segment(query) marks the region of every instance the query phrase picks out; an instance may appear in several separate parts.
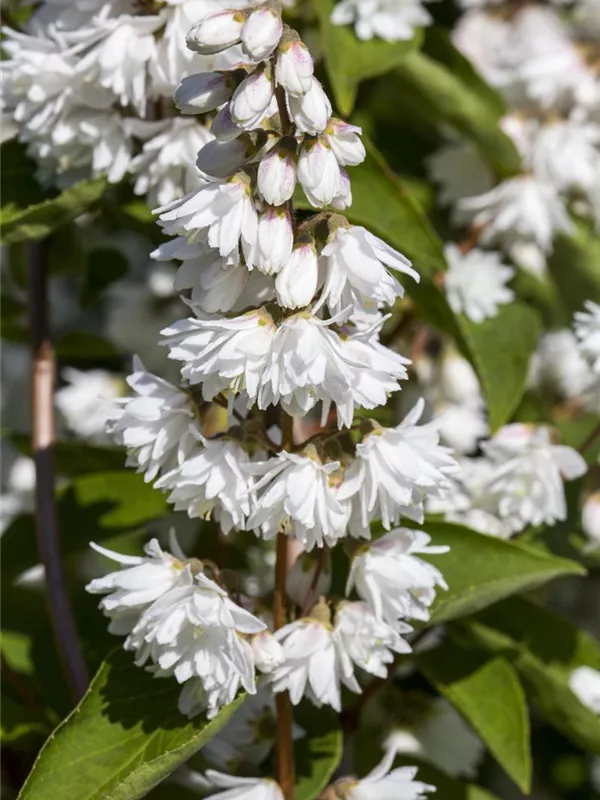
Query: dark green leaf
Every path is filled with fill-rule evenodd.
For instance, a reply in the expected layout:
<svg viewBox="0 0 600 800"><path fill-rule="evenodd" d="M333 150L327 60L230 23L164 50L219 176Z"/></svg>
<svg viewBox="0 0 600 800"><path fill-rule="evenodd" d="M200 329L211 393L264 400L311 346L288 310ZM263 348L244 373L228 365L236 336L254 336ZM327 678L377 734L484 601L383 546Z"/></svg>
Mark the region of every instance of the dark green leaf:
<svg viewBox="0 0 600 800"><path fill-rule="evenodd" d="M111 471L118 470L124 465L126 456L124 450L118 447L105 447L87 444L77 441L58 441L53 444L56 471L62 476L69 477L79 477L86 473ZM6 436L14 447L21 453L30 457L32 453L30 435L13 432L8 432Z"/></svg>
<svg viewBox="0 0 600 800"><path fill-rule="evenodd" d="M600 671L600 646L597 641L561 617L523 598L511 598L476 616L474 620L465 624L461 633L466 644L480 647L491 653L504 655L517 669L529 697L548 721L579 746L600 754L600 719L577 699L569 687L569 675L576 668L585 664Z"/></svg>
<svg viewBox="0 0 600 800"><path fill-rule="evenodd" d="M515 541L506 541L478 533L462 526L441 522L426 521L423 527L430 534L434 545L449 545L449 553L426 557L441 570L449 586L449 591L439 591L432 609L432 623L437 623L474 613L504 598L541 585L559 576L585 574L585 570L577 563L550 555L534 548Z"/></svg>
<svg viewBox="0 0 600 800"><path fill-rule="evenodd" d="M328 708L318 709L308 703L304 703L294 711L294 718L307 734L296 742L295 747L297 782L295 789L295 800L316 800L329 783L342 758L343 748L343 733L336 714Z"/></svg>
<svg viewBox="0 0 600 800"><path fill-rule="evenodd" d="M462 335L466 352L480 379L487 402L492 433L509 421L525 392L530 360L538 341L540 330L539 316L530 308L518 302L501 306L498 315L477 325L463 315L456 316L457 323Z"/></svg>
<svg viewBox="0 0 600 800"><path fill-rule="evenodd" d="M327 71L338 107L341 113L346 116L352 112L360 82L365 79L386 73L402 61L410 51L420 46L422 35L419 30L409 41L386 42L378 38L367 41L359 40L351 27L334 25L331 21L331 15L335 4L334 0L313 0L313 7L319 20L323 51L325 56Z"/></svg>
<svg viewBox="0 0 600 800"><path fill-rule="evenodd" d="M3 143L0 150L2 163L2 169L0 173L0 192L2 207L0 220L7 216L31 205L40 203L48 198L48 193L37 182L35 176L37 168L35 162L27 156L25 145L14 139Z"/></svg>
<svg viewBox="0 0 600 800"><path fill-rule="evenodd" d="M440 647L419 656L418 660L421 670L436 689L446 697L477 733L500 764L526 794L529 790L531 782L531 764L529 719L525 696L516 671L504 658L481 659L470 650L451 643L445 643Z"/></svg>
<svg viewBox="0 0 600 800"><path fill-rule="evenodd" d="M2 227L2 238L5 243L12 243L40 239L46 237L55 229L81 215L100 199L106 188L106 178L101 178L80 182L55 197L24 208L18 208L14 205L2 209L0 220Z"/></svg>
<svg viewBox="0 0 600 800"><path fill-rule="evenodd" d="M34 711L25 707L23 703L2 688L2 712L0 730L3 745L9 744L31 734L43 735L48 733L48 724Z"/></svg>
<svg viewBox="0 0 600 800"><path fill-rule="evenodd" d="M20 795L21 800L55 800L59 797L67 797L71 800L134 800L145 795L205 744L222 728L245 699L244 694L223 710L210 722L201 716L189 721L178 712L177 703L180 687L173 679L156 679L133 664L132 656L119 649L109 656L93 680L85 697L74 711L55 731L44 746Z"/></svg>
<svg viewBox="0 0 600 800"><path fill-rule="evenodd" d="M127 274L128 268L127 259L118 251L108 248L98 248L90 253L86 263L79 299L82 306L86 306L92 303L104 290Z"/></svg>
<svg viewBox="0 0 600 800"><path fill-rule="evenodd" d="M590 221L574 220L574 233L570 236L564 235L557 237L552 255L549 260L549 268L551 276L558 289L559 297L569 319L575 311L583 310L584 301L590 299L600 300L600 238Z"/></svg>

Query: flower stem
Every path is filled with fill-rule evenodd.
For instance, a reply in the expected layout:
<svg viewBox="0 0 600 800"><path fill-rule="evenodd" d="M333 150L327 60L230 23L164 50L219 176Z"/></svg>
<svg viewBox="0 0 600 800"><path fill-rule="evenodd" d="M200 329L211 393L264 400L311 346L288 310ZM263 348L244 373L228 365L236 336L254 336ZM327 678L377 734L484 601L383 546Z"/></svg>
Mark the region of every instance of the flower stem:
<svg viewBox="0 0 600 800"><path fill-rule="evenodd" d="M277 714L276 729L276 758L277 778L283 793L285 800L294 800L294 791L295 773L292 728L292 709L288 692L276 693L276 710ZM275 630L286 624L285 592L286 577L288 569L288 537L283 533L279 533L277 537L276 550L275 585L273 607L273 617ZM283 449L291 453L293 446L293 418L289 415L282 411L282 439Z"/></svg>

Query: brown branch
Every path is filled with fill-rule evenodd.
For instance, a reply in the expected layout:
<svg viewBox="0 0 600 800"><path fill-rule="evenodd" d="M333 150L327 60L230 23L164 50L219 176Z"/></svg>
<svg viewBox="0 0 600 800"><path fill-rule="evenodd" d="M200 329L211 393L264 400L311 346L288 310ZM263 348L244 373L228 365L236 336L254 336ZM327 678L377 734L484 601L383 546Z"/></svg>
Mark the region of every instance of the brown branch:
<svg viewBox="0 0 600 800"><path fill-rule="evenodd" d="M55 357L49 333L47 290L47 265L48 257L47 242L30 243L28 255L29 318L32 347L32 393L33 427L32 446L36 480L35 500L37 540L40 557L44 565L47 602L57 647L73 701L78 702L86 691L88 684L87 670L80 647L68 592L65 571L61 553L56 510L54 462L54 409Z"/></svg>
<svg viewBox="0 0 600 800"><path fill-rule="evenodd" d="M320 550L318 556L310 586L304 601L301 611L301 617L306 617L311 610L315 602L318 583L321 575L325 566L326 562L329 557L329 549L324 545Z"/></svg>
<svg viewBox="0 0 600 800"><path fill-rule="evenodd" d="M283 793L285 800L294 800L295 769L292 730L292 712L290 698L288 692L276 693L276 759L277 779ZM277 535L276 552L275 583L273 605L273 617L275 630L283 627L286 622L286 610L285 589L288 566L288 538L283 532ZM291 453L293 446L293 418L282 410L282 443L285 450Z"/></svg>
<svg viewBox="0 0 600 800"><path fill-rule="evenodd" d="M581 453L585 453L589 449L595 444L596 440L600 438L600 424L594 428L594 429L582 444L579 449Z"/></svg>

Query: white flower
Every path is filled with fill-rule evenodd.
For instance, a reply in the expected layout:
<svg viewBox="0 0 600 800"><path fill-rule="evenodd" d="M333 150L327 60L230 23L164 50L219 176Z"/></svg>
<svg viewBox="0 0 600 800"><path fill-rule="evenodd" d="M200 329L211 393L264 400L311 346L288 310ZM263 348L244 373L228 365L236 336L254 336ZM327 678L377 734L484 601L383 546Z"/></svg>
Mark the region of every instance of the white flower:
<svg viewBox="0 0 600 800"><path fill-rule="evenodd" d="M289 691L291 703L296 706L306 694L318 706L327 704L340 713L341 709L340 681L353 691L361 692L351 670L346 676L342 671L342 666L333 637L331 627L328 623L309 617L286 625L275 632L275 636L282 644L285 660L273 673L272 683L274 692Z"/></svg>
<svg viewBox="0 0 600 800"><path fill-rule="evenodd" d="M320 550L309 553L303 552L295 560L286 577L286 595L297 605L302 607L309 595L316 597L326 596L331 588L331 565L328 551Z"/></svg>
<svg viewBox="0 0 600 800"><path fill-rule="evenodd" d="M195 436L198 431L191 399L189 395L166 381L146 371L138 358L134 357L134 371L126 380L136 396L116 400L119 407L110 413L107 429L111 436L128 450L128 465L137 467L139 472L144 472L146 481L152 481L159 473L168 471L183 463L188 456L195 442Z"/></svg>
<svg viewBox="0 0 600 800"><path fill-rule="evenodd" d="M251 644L256 667L263 673L271 673L284 663L285 658L283 649L273 634L268 631L263 631L252 637Z"/></svg>
<svg viewBox="0 0 600 800"><path fill-rule="evenodd" d="M244 79L236 89L231 99L229 108L233 122L238 126L246 130L251 130L258 126L269 107L273 98L274 87L270 69L266 67L252 72L248 77Z"/></svg>
<svg viewBox="0 0 600 800"><path fill-rule="evenodd" d="M571 446L553 445L548 428L516 423L504 426L491 440L482 444L482 449L495 466L486 484L486 490L498 496L498 515L515 531L519 531L528 525L553 524L557 521L566 519L567 510L562 477L571 480L581 476L588 470L585 461Z"/></svg>
<svg viewBox="0 0 600 800"><path fill-rule="evenodd" d="M502 263L501 257L498 253L474 248L463 254L455 244L447 244L444 249L449 268L444 277L444 284L449 304L455 313L463 313L477 324L488 318L496 316L500 305L511 302L514 298L514 292L505 286L514 274L514 270Z"/></svg>
<svg viewBox="0 0 600 800"><path fill-rule="evenodd" d="M198 114L205 113L219 107L230 99L238 83L233 72L208 72L204 73L194 74L184 78L175 91L174 99L177 107L183 114Z"/></svg>
<svg viewBox="0 0 600 800"><path fill-rule="evenodd" d="M338 313L345 307L358 305L367 307L374 302L384 304L393 305L397 296L403 296L404 290L395 278L389 273L385 265L419 281L419 275L411 267L411 262L380 239L360 226L349 226L345 223L335 228L321 252L319 260L323 267L325 280L318 307L325 302L333 313Z"/></svg>
<svg viewBox="0 0 600 800"><path fill-rule="evenodd" d="M324 543L333 544L345 534L350 515L350 504L337 498L340 481L340 463L336 461L323 463L313 451L306 455L283 452L266 461L247 464L246 470L257 479L252 490L255 496L254 509L248 521L248 528L260 531L266 539L273 539L283 527L309 551L315 546L322 547Z"/></svg>
<svg viewBox="0 0 600 800"><path fill-rule="evenodd" d="M583 122L575 117L567 120L557 120L541 126L534 139L530 160L534 173L542 179L549 182L559 191L581 191L592 195L600 180L600 125L592 122Z"/></svg>
<svg viewBox="0 0 600 800"><path fill-rule="evenodd" d="M579 347L582 353L591 361L593 371L600 374L600 305L590 300L585 303L586 311L576 312L575 317L575 331L576 335L579 340Z"/></svg>
<svg viewBox="0 0 600 800"><path fill-rule="evenodd" d="M162 550L157 540L153 539L144 546L145 556L140 557L120 554L91 543L93 549L110 559L123 565L123 569L92 580L86 587L87 592L108 595L101 600L99 607L110 620L109 631L119 635L129 634L142 613L156 600L178 585L182 584L185 565L184 561L185 557L180 558ZM177 543L172 536L171 546L174 551L178 551Z"/></svg>
<svg viewBox="0 0 600 800"><path fill-rule="evenodd" d="M303 237L297 240L289 258L279 271L275 282L278 302L281 306L293 309L309 305L317 289L318 281L318 263L315 243L313 237Z"/></svg>
<svg viewBox="0 0 600 800"><path fill-rule="evenodd" d="M211 793L208 797L217 800L284 800L283 794L279 786L274 780L265 778L247 778L227 775L208 769L205 774L208 781L207 791L211 788L217 789L217 794Z"/></svg>
<svg viewBox="0 0 600 800"><path fill-rule="evenodd" d="M247 16L245 12L232 9L227 10L210 12L191 28L186 38L186 44L190 49L203 55L210 55L219 52L240 42L243 28L246 22Z"/></svg>
<svg viewBox="0 0 600 800"><path fill-rule="evenodd" d="M298 178L309 202L314 206L318 208L328 205L340 194L341 186L341 170L335 155L327 142L322 138L310 139L305 137L298 160Z"/></svg>
<svg viewBox="0 0 600 800"><path fill-rule="evenodd" d="M346 665L345 674L353 673L352 663L368 673L380 678L386 678L388 674L388 665L393 664L395 652L405 654L411 652L411 647L399 634L412 632L412 628L408 624L396 622L394 628L377 618L365 602L343 602L336 609L333 637L339 656Z"/></svg>
<svg viewBox="0 0 600 800"><path fill-rule="evenodd" d="M331 118L324 133L324 136L335 156L338 162L342 166L356 166L363 162L366 156L366 150L360 138L362 131L360 127L352 125L339 119Z"/></svg>
<svg viewBox="0 0 600 800"><path fill-rule="evenodd" d="M435 791L435 787L414 780L417 773L417 767L402 767L390 771L395 757L395 751L391 749L386 752L382 761L364 778L359 781L353 778L342 779L338 782L342 788L342 796L348 800L425 800L425 794Z"/></svg>
<svg viewBox="0 0 600 800"><path fill-rule="evenodd" d="M83 438L99 441L105 439L104 430L112 408L112 400L121 396L124 388L123 379L119 376L100 369L82 371L67 366L61 372L61 376L67 384L55 392L55 403L70 429Z"/></svg>
<svg viewBox="0 0 600 800"><path fill-rule="evenodd" d="M463 199L458 206L464 219L481 228L480 242L485 245L500 245L509 252L512 247L522 242L535 244L544 254L550 251L555 232L568 232L572 226L563 203L552 185L539 181L535 177L525 175L506 180L490 191L482 195Z"/></svg>
<svg viewBox="0 0 600 800"><path fill-rule="evenodd" d="M276 83L281 86L291 95L304 95L311 89L314 66L312 58L305 44L299 40L291 39L285 39L280 45L275 70Z"/></svg>
<svg viewBox="0 0 600 800"><path fill-rule="evenodd" d="M427 25L431 22L431 17L424 7L421 0L342 0L335 7L332 13L331 20L335 25L348 25L354 23L356 35L362 40L368 40L378 37L390 42L409 39L413 36L415 28Z"/></svg>
<svg viewBox="0 0 600 800"><path fill-rule="evenodd" d="M278 45L282 35L283 27L280 13L274 8L266 7L251 12L241 32L241 42L244 53L254 60L259 61L268 58Z"/></svg>
<svg viewBox="0 0 600 800"><path fill-rule="evenodd" d="M224 533L229 533L233 528L244 529L250 510L249 498L252 482L245 470L249 458L245 450L236 442L225 439L206 440L198 433L196 437L198 441L195 448L188 451L186 458L177 468L166 474L156 482L156 488L170 490L168 501L174 504L174 511L185 510L190 518L209 519L213 511Z"/></svg>
<svg viewBox="0 0 600 800"><path fill-rule="evenodd" d="M280 206L292 197L296 183L296 156L285 147L274 147L259 163L257 182L259 191L267 202L275 206Z"/></svg>
<svg viewBox="0 0 600 800"><path fill-rule="evenodd" d="M304 94L298 96L292 95L287 95L287 101L289 112L299 131L313 135L318 135L325 130L332 112L332 108L329 100L321 85L317 79L313 77L310 89Z"/></svg>
<svg viewBox="0 0 600 800"><path fill-rule="evenodd" d="M278 273L287 264L291 257L294 240L293 224L288 209L283 207L267 206L260 216L258 227L256 259L256 268L268 275Z"/></svg>
<svg viewBox="0 0 600 800"><path fill-rule="evenodd" d="M585 534L590 541L588 549L594 550L600 547L600 492L595 492L587 497L582 510L582 527Z"/></svg>
<svg viewBox="0 0 600 800"><path fill-rule="evenodd" d="M490 190L494 185L493 175L473 143L459 140L455 142L450 142L443 146L427 159L427 165L429 173L433 181L440 185L439 202L445 206L455 206L457 202L463 198L482 194Z"/></svg>
<svg viewBox="0 0 600 800"><path fill-rule="evenodd" d="M447 477L457 473L458 466L451 454L451 450L439 444L439 425L437 420L418 426L418 422L424 412L424 402L422 398L396 428L382 428L376 424L356 447L356 460L350 472L356 472L360 488L354 502L353 529L367 531L370 521L380 518L384 527L389 530L403 514L422 523L425 496L442 496L452 485Z"/></svg>
<svg viewBox="0 0 600 800"><path fill-rule="evenodd" d="M223 178L239 170L256 152L256 147L249 135L243 135L232 140L224 142L215 139L206 143L198 153L196 161L196 166L204 175L216 178Z"/></svg>
<svg viewBox="0 0 600 800"><path fill-rule="evenodd" d="M600 671L587 666L580 666L571 672L569 678L569 684L571 691L575 694L582 704L588 708L595 714L600 715Z"/></svg>
<svg viewBox="0 0 600 800"><path fill-rule="evenodd" d="M229 141L236 138L243 130L236 125L232 118L230 105L226 104L218 111L211 124L211 132L218 141Z"/></svg>
<svg viewBox="0 0 600 800"><path fill-rule="evenodd" d="M160 223L166 234L184 235L192 242L204 235L211 247L218 249L222 256L228 256L236 249L240 240L248 254L255 247L258 221L257 214L252 198L249 179L243 172L223 181L215 181L155 211L160 214Z"/></svg>
<svg viewBox="0 0 600 800"><path fill-rule="evenodd" d="M438 569L415 555L420 553L437 554L448 552L449 548L445 546L429 546L430 537L422 531L399 528L386 534L381 538L360 548L353 558L346 588L348 594L354 587L362 599L367 602L377 618L394 626L399 618L411 618L427 621L429 617L429 607L435 598L436 587L447 589L447 585Z"/></svg>

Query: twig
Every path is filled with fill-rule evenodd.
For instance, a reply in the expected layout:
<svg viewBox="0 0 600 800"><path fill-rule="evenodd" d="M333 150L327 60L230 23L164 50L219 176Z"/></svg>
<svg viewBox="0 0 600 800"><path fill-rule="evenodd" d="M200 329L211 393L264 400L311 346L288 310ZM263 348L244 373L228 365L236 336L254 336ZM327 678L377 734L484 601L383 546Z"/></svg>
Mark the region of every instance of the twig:
<svg viewBox="0 0 600 800"><path fill-rule="evenodd" d="M593 446L597 439L600 438L600 424L594 428L594 429L579 448L580 452L584 453Z"/></svg>
<svg viewBox="0 0 600 800"><path fill-rule="evenodd" d="M295 773L292 728L292 712L290 699L287 691L276 694L276 756L277 778L284 796L285 800L294 800L294 791ZM275 630L286 624L285 588L288 565L288 538L283 532L277 535L276 552L275 583L273 606L273 617ZM293 446L293 418L289 415L282 411L282 442L284 449L291 453Z"/></svg>
<svg viewBox="0 0 600 800"><path fill-rule="evenodd" d="M74 702L78 702L86 691L88 683L87 670L80 647L67 587L66 576L61 554L56 511L54 463L54 405L55 359L49 332L47 294L47 242L34 242L29 246L28 263L29 316L32 347L32 386L33 430L32 447L36 479L35 495L37 540L38 548L45 570L47 602L58 651Z"/></svg>
<svg viewBox="0 0 600 800"><path fill-rule="evenodd" d="M303 604L301 611L301 617L305 617L313 607L316 595L319 579L323 571L326 561L329 556L329 552L327 547L323 546L320 550L311 583Z"/></svg>

